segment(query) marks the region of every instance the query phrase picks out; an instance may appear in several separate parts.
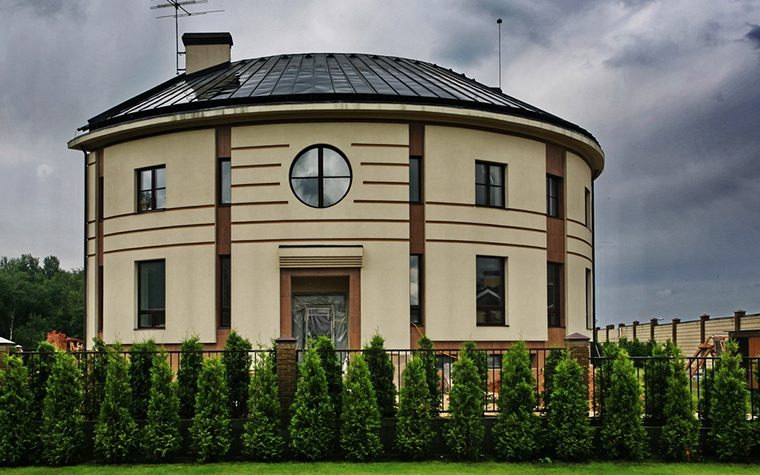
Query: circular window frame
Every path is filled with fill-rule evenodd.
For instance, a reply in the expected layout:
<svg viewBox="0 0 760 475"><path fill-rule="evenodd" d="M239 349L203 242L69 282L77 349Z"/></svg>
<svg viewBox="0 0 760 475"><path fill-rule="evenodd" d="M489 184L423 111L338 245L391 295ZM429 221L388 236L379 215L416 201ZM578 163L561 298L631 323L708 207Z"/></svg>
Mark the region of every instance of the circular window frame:
<svg viewBox="0 0 760 475"><path fill-rule="evenodd" d="M328 144L321 143L308 146L303 149L296 155L291 164L289 171L289 183L292 193L301 203L312 208L319 209L324 209L329 208L338 204L346 197L350 190L353 182L353 170L350 162L345 154L338 148ZM318 172L316 177L293 177L293 171L296 165L305 154L316 149L318 152ZM323 168L324 152L327 148L342 158L348 169L348 176L339 175L333 176L325 176ZM348 179L348 184L340 197L332 203L328 205L324 205L324 200L325 196L324 189L324 180L327 178L333 178ZM294 180L305 179L313 179L316 178L318 183L318 201L317 206L306 201L299 193L294 185Z"/></svg>

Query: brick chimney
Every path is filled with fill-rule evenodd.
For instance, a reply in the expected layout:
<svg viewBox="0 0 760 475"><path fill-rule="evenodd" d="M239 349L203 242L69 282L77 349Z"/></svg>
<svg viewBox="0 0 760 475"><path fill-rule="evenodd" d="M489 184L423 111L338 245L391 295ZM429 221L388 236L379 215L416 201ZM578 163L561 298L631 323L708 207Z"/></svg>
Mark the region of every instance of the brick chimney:
<svg viewBox="0 0 760 475"><path fill-rule="evenodd" d="M186 70L186 74L190 74L207 68L231 61L231 47L233 44L232 38L230 33L186 33L182 35L182 40L185 47Z"/></svg>

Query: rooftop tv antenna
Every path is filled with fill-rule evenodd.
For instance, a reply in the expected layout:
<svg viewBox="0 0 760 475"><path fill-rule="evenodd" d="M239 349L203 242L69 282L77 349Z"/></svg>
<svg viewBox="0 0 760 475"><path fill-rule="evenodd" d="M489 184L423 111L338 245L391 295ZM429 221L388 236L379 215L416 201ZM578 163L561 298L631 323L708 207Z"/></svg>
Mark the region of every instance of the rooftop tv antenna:
<svg viewBox="0 0 760 475"><path fill-rule="evenodd" d="M175 18L175 25L176 73L178 76L184 69L179 68L179 57L185 53L179 51L179 40L178 19L182 17L196 16L211 13L222 12L225 10L211 10L195 12L188 11L185 7L186 5L203 4L208 3L208 0L165 0L166 3L159 4L149 7L153 10L164 8L174 8L174 14L155 17L158 19L163 18Z"/></svg>
<svg viewBox="0 0 760 475"><path fill-rule="evenodd" d="M498 29L498 86L501 91L502 82L501 53L501 30L502 18L497 19Z"/></svg>

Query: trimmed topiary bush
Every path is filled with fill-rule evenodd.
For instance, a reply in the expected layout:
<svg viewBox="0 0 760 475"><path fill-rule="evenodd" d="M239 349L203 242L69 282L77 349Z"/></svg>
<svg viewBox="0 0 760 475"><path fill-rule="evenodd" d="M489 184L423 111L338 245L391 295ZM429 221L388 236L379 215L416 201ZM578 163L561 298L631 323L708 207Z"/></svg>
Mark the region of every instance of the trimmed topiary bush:
<svg viewBox="0 0 760 475"><path fill-rule="evenodd" d="M229 398L224 365L218 357L204 359L198 379L198 389L196 400L195 413L190 431L191 443L191 449L195 455L198 463L218 461L229 451L231 443L229 408Z"/></svg>
<svg viewBox="0 0 760 475"><path fill-rule="evenodd" d="M83 396L80 389L82 385L80 373L76 360L72 355L55 351L47 384L46 394L43 401L43 422L41 434L43 448L42 457L45 462L50 465L66 465L76 463L79 459L80 449L83 442L83 435L81 409L83 401Z"/></svg>
<svg viewBox="0 0 760 475"><path fill-rule="evenodd" d="M36 354L29 356L28 367L29 389L32 395L31 405L30 409L34 420L42 420L43 403L47 390L47 383L55 357L56 349L54 345L47 342L41 341L36 348Z"/></svg>
<svg viewBox="0 0 760 475"><path fill-rule="evenodd" d="M249 420L245 423L242 441L244 454L256 461L269 462L277 461L281 458L284 447L284 441L279 432L280 425L281 409L279 402L273 352L260 353L251 380L248 405L249 413Z"/></svg>
<svg viewBox="0 0 760 475"><path fill-rule="evenodd" d="M251 352L252 346L249 340L243 338L233 329L228 338L224 347L225 351L222 356L222 361L225 367L227 386L229 393L229 398L230 416L233 418L244 418L247 414L248 391L250 384L250 373L252 362Z"/></svg>
<svg viewBox="0 0 760 475"><path fill-rule="evenodd" d="M542 396L544 407L548 414L549 403L553 387L553 379L557 364L564 359L567 358L567 350L563 348L552 348L546 357L544 365L544 382Z"/></svg>
<svg viewBox="0 0 760 475"><path fill-rule="evenodd" d="M666 402L666 395L670 373L671 364L669 358L673 358L673 349L676 348L669 339L665 344L653 346L651 355L653 359L647 360L644 375L644 384L646 389L645 408L645 415L648 423L656 425L663 425L665 420L664 409Z"/></svg>
<svg viewBox="0 0 760 475"><path fill-rule="evenodd" d="M463 345L462 353L471 359L477 370L481 381L481 386L483 391L484 401L488 390L488 382L489 378L488 371L488 352L485 350L477 350L477 344L473 341L466 341Z"/></svg>
<svg viewBox="0 0 760 475"><path fill-rule="evenodd" d="M347 371L344 383L342 421L341 419L341 447L345 456L349 461L360 462L368 462L375 458L383 448L380 439L380 414L375 393L370 378L370 371L364 357L360 354L354 357Z"/></svg>
<svg viewBox="0 0 760 475"><path fill-rule="evenodd" d="M449 394L450 398L450 417L446 427L445 436L447 444L452 454L458 459L474 461L479 457L485 432L482 416L483 412L481 382L477 369L474 364L467 356L461 355L458 361L454 363L452 371L453 386Z"/></svg>
<svg viewBox="0 0 760 475"><path fill-rule="evenodd" d="M204 346L199 342L199 337L196 336L186 339L181 343L180 365L177 376L179 401L180 405L180 418L191 419L195 413L196 394L198 386L197 381L202 366Z"/></svg>
<svg viewBox="0 0 760 475"><path fill-rule="evenodd" d="M394 381L394 365L384 347L384 340L377 332L371 339L369 345L364 346L364 357L370 372L379 410L383 417L391 417L395 414L396 408L396 389Z"/></svg>
<svg viewBox="0 0 760 475"><path fill-rule="evenodd" d="M105 393L106 380L109 357L113 350L99 337L94 337L92 352L88 356L86 362L86 379L85 400L86 416L92 419L97 419Z"/></svg>
<svg viewBox="0 0 760 475"><path fill-rule="evenodd" d="M140 343L133 343L129 349L129 376L132 389L132 393L131 412L134 419L139 420L144 420L147 416L147 411L151 380L150 372L153 362L153 356L159 350L154 340L151 339Z"/></svg>
<svg viewBox="0 0 760 475"><path fill-rule="evenodd" d="M592 431L589 425L588 408L588 395L583 375L583 369L573 358L566 354L566 357L557 363L552 381L553 389L550 397L549 410L547 419L549 447L553 447L552 456L563 461L585 461L590 458L592 447Z"/></svg>
<svg viewBox="0 0 760 475"><path fill-rule="evenodd" d="M699 441L699 429L700 425L694 414L694 405L683 355L678 347L667 341L671 347L668 351L673 352L673 358L670 362L670 368L665 397L664 412L665 423L663 427L659 445L661 454L664 459L677 462L691 461L694 454L696 454Z"/></svg>
<svg viewBox="0 0 760 475"><path fill-rule="evenodd" d="M418 348L423 351L417 352L422 361L426 377L426 385L428 389L430 404L431 416L437 416L442 406L442 396L440 376L436 367L436 357L433 342L427 336L423 336L418 342Z"/></svg>
<svg viewBox="0 0 760 475"><path fill-rule="evenodd" d="M541 436L541 428L539 419L534 413L536 404L535 385L535 380L530 362L530 354L524 341L518 341L503 357L498 405L499 410L498 419L493 429L496 453L498 457L504 460L521 462L535 459L539 453Z"/></svg>
<svg viewBox="0 0 760 475"><path fill-rule="evenodd" d="M165 351L155 355L151 370L151 385L146 424L142 431L141 444L142 453L148 460L155 461L163 460L179 451L182 438L179 432L179 401L177 393L177 383L173 381L174 373L169 363Z"/></svg>
<svg viewBox="0 0 760 475"><path fill-rule="evenodd" d="M129 460L134 453L137 426L130 412L132 393L127 360L121 353L118 344L115 353L111 354L108 360L105 392L98 419L95 428L94 447L95 457L102 463L123 463Z"/></svg>
<svg viewBox="0 0 760 475"><path fill-rule="evenodd" d="M304 361L299 367L299 377L294 401L291 407L291 422L289 428L291 438L290 445L297 458L310 461L324 460L334 448L332 444L335 439L334 409L327 388L327 382L324 370L320 364L320 359L315 347L311 346L304 354Z"/></svg>
<svg viewBox="0 0 760 475"><path fill-rule="evenodd" d="M0 369L0 466L13 466L26 464L33 461L32 456L33 433L30 429L32 425L32 414L31 409L32 395L27 385L27 368L23 366L23 362L19 357L11 355L5 356L0 356L4 361L2 365L6 369Z"/></svg>
<svg viewBox="0 0 760 475"><path fill-rule="evenodd" d="M722 353L715 370L710 407L710 416L712 427L709 433L709 438L712 447L719 459L723 461L735 461L747 455L751 442L751 430L747 417L747 403L749 394L746 385L746 376L744 370L740 367L742 358L738 351L738 344L732 340L726 343L726 351Z"/></svg>
<svg viewBox="0 0 760 475"><path fill-rule="evenodd" d="M642 390L637 378L633 362L629 358L625 350L621 349L613 363L610 386L605 403L606 415L601 435L603 452L606 458L615 459L640 460L647 454L648 436L642 425Z"/></svg>
<svg viewBox="0 0 760 475"><path fill-rule="evenodd" d="M623 346L627 346L627 340L622 336L620 345L608 341L602 344L602 358L598 371L596 386L596 390L598 394L597 403L597 408L600 416L603 422L606 415L606 410L605 406L608 399L609 393L612 383L613 366L615 361Z"/></svg>
<svg viewBox="0 0 760 475"><path fill-rule="evenodd" d="M339 420L342 409L343 385L343 372L341 364L332 339L324 335L321 335L311 343L316 347L320 360L320 364L324 370L327 382L329 395L335 411L335 421Z"/></svg>
<svg viewBox="0 0 760 475"><path fill-rule="evenodd" d="M401 453L414 460L421 459L427 455L434 436L431 425L430 396L427 386L423 359L418 354L408 362L403 374L403 385L400 390L396 429L396 445Z"/></svg>

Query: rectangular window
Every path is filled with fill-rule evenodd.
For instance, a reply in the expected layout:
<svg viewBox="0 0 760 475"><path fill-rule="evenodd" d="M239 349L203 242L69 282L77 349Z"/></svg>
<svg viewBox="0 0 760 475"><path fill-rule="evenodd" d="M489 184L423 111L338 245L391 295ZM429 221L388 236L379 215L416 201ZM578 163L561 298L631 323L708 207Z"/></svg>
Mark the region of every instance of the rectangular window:
<svg viewBox="0 0 760 475"><path fill-rule="evenodd" d="M476 162L475 167L475 182L476 194L475 201L477 206L484 206L502 208L504 207L504 165L481 162Z"/></svg>
<svg viewBox="0 0 760 475"><path fill-rule="evenodd" d="M137 173L138 186L137 207L138 212L144 212L163 209L166 209L166 170L165 166L160 166L151 168L138 170Z"/></svg>
<svg viewBox="0 0 760 475"><path fill-rule="evenodd" d="M409 187L410 195L409 199L410 203L421 203L422 199L422 187L421 164L421 157L412 156L409 160Z"/></svg>
<svg viewBox="0 0 760 475"><path fill-rule="evenodd" d="M591 269L586 269L586 311L587 329L592 330L595 324L594 320L593 307L593 285L592 274Z"/></svg>
<svg viewBox="0 0 760 475"><path fill-rule="evenodd" d="M591 193L589 189L585 187L585 225L590 229L592 226L592 206Z"/></svg>
<svg viewBox="0 0 760 475"><path fill-rule="evenodd" d="M138 328L165 328L165 260L150 261L138 262Z"/></svg>
<svg viewBox="0 0 760 475"><path fill-rule="evenodd" d="M229 328L231 325L231 261L229 255L219 256L220 270L220 303L219 326L223 328Z"/></svg>
<svg viewBox="0 0 760 475"><path fill-rule="evenodd" d="M551 175L547 175L546 179L547 197L547 215L551 217L561 218L560 209L561 178Z"/></svg>
<svg viewBox="0 0 760 475"><path fill-rule="evenodd" d="M547 264L547 301L548 323L549 327L561 327L561 264L549 262Z"/></svg>
<svg viewBox="0 0 760 475"><path fill-rule="evenodd" d="M477 256L476 261L476 291L477 325L505 325L505 310L504 259L500 257L491 257Z"/></svg>
<svg viewBox="0 0 760 475"><path fill-rule="evenodd" d="M410 255L410 322L418 325L422 325L421 304L421 264L422 256L417 254Z"/></svg>
<svg viewBox="0 0 760 475"><path fill-rule="evenodd" d="M222 158L219 162L219 205L229 205L231 202L231 162L230 158Z"/></svg>

